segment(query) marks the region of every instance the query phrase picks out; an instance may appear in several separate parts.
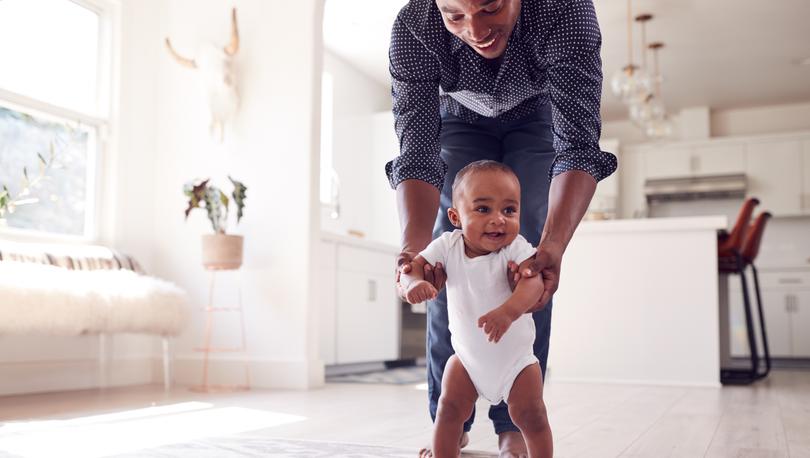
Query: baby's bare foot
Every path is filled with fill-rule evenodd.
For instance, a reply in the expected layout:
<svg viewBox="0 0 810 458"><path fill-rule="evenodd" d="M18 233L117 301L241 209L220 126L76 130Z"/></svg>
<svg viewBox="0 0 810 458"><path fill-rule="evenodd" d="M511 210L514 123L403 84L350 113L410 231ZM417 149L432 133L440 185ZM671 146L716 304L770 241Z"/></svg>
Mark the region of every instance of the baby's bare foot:
<svg viewBox="0 0 810 458"><path fill-rule="evenodd" d="M432 458L433 456L430 446L420 449L418 457L421 458ZM459 443L459 448L462 449L468 445L469 441L468 432L463 432L460 438Z"/></svg>
<svg viewBox="0 0 810 458"><path fill-rule="evenodd" d="M499 437L499 458L528 458L528 453L526 444L521 433L519 432L508 431L500 434Z"/></svg>

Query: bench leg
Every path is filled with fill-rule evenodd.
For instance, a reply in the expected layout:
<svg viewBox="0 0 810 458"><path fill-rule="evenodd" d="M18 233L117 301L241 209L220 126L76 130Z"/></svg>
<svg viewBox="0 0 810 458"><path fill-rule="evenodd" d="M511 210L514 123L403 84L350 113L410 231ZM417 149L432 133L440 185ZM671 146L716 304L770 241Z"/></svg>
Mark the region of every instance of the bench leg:
<svg viewBox="0 0 810 458"><path fill-rule="evenodd" d="M106 389L108 382L108 372L107 341L106 334L100 333L98 336L99 340L98 347L98 384L101 389Z"/></svg>
<svg viewBox="0 0 810 458"><path fill-rule="evenodd" d="M164 336L162 339L163 355L163 374L164 390L167 394L170 390L171 386L171 374L170 370L169 349L169 342L168 338Z"/></svg>

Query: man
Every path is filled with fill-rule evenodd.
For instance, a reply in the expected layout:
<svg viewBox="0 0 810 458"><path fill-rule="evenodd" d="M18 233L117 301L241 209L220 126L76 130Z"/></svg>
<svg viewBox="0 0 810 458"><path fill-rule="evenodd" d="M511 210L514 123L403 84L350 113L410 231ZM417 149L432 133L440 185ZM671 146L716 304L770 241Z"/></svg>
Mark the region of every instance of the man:
<svg viewBox="0 0 810 458"><path fill-rule="evenodd" d="M396 189L403 239L397 266L407 272L408 264L433 238L452 228L445 211L451 206L451 185L457 171L472 161L490 159L506 163L517 173L522 187L521 234L538 249L529 275L542 274L546 291L532 313L536 328L535 353L545 374L550 333L551 297L558 287L561 258L595 191L596 183L616 171L616 156L599 150L601 123L599 112L602 78L600 54L601 36L591 0L411 0L400 12L394 23L389 54L395 126L400 142L400 156L385 166L391 186ZM445 362L453 353L447 323L446 297L443 292L428 308L427 358L430 414L434 421ZM502 457L526 456L526 447L503 402L490 410ZM442 266L426 266L426 277L440 289L444 278ZM460 443L465 446L474 415L465 424ZM426 448L419 455L432 456Z"/></svg>

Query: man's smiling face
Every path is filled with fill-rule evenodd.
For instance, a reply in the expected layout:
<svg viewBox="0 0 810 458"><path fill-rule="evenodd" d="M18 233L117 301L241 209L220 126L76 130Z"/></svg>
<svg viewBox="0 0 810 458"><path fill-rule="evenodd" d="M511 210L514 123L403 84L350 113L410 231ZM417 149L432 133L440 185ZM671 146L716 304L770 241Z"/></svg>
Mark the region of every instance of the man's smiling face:
<svg viewBox="0 0 810 458"><path fill-rule="evenodd" d="M521 7L520 0L435 0L440 11L447 30L467 44L483 57L487 59L497 59L504 53L509 38L515 26Z"/></svg>

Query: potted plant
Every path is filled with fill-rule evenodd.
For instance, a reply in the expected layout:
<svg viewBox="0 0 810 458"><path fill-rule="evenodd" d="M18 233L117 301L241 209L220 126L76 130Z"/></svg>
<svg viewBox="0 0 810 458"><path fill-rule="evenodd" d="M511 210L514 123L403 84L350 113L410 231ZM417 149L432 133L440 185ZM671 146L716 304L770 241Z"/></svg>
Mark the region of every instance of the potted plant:
<svg viewBox="0 0 810 458"><path fill-rule="evenodd" d="M219 188L209 184L210 179L194 181L184 184L184 193L189 200L185 213L186 220L194 208L205 208L215 234L207 234L202 236L202 263L207 269L222 270L238 269L242 265L243 249L243 236L227 234L226 231L231 202L235 204L237 212L237 224L242 220L246 188L241 182L232 179L229 175L229 179L233 185L232 200L223 192Z"/></svg>
<svg viewBox="0 0 810 458"><path fill-rule="evenodd" d="M49 160L46 160L41 154L37 153L39 164L39 169L37 175L33 177L29 176L27 168L23 166L22 175L22 183L18 192L14 195L5 184L0 185L0 227L7 226L6 215L13 214L16 208L25 205L39 202L38 198L32 196L32 190L36 189L42 182L48 179L47 172L54 167L56 156L53 143L51 143Z"/></svg>

